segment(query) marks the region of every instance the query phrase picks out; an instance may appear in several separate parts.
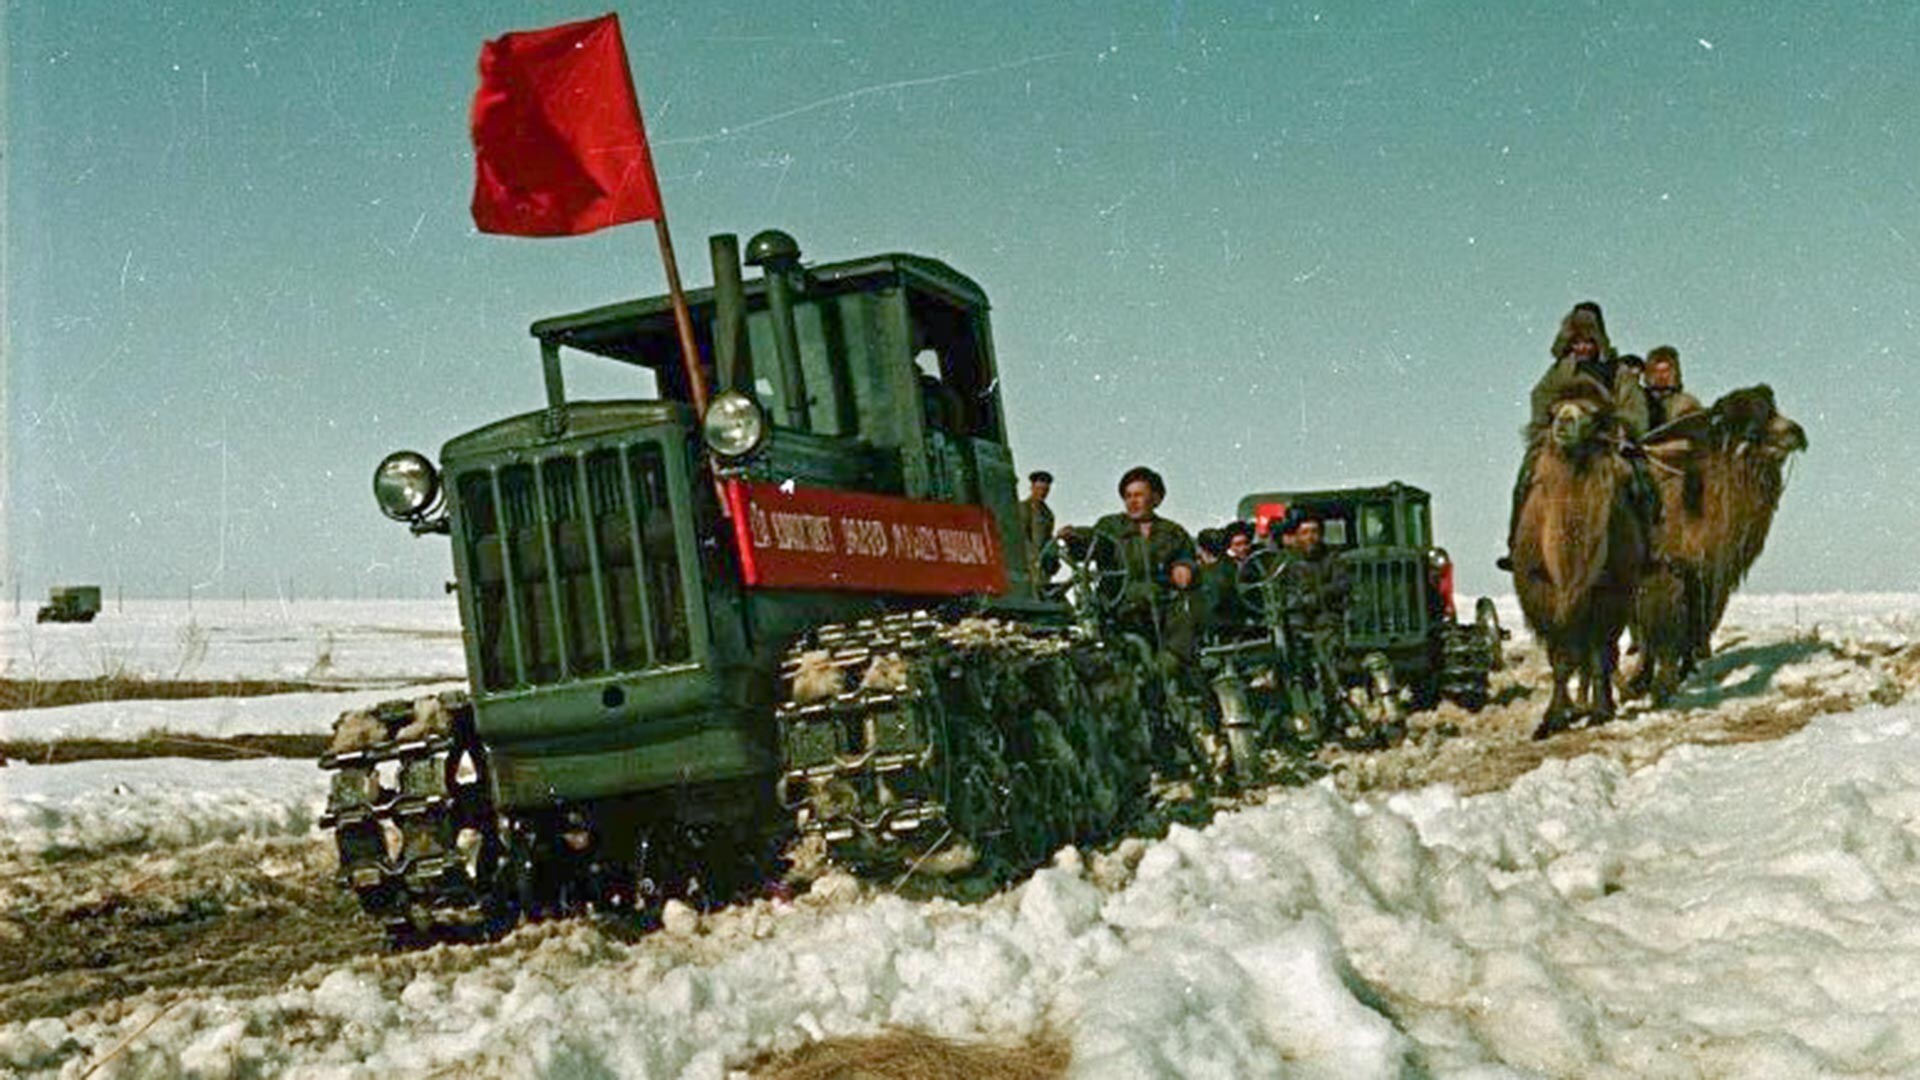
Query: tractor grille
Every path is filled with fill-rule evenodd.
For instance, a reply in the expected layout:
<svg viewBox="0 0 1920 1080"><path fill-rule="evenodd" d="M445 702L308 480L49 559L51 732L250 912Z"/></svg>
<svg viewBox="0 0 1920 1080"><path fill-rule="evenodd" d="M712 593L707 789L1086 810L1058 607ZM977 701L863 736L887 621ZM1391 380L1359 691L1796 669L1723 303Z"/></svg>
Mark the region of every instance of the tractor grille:
<svg viewBox="0 0 1920 1080"><path fill-rule="evenodd" d="M1378 647L1424 636L1427 629L1424 582L1425 564L1419 556L1374 556L1349 557L1347 570L1351 587L1347 616L1348 639L1352 644Z"/></svg>
<svg viewBox="0 0 1920 1080"><path fill-rule="evenodd" d="M470 577L470 628L479 646L480 684L485 691L544 684L688 661L691 647L665 461L659 444L650 443L561 453L534 463L505 464L466 470L455 480Z"/></svg>

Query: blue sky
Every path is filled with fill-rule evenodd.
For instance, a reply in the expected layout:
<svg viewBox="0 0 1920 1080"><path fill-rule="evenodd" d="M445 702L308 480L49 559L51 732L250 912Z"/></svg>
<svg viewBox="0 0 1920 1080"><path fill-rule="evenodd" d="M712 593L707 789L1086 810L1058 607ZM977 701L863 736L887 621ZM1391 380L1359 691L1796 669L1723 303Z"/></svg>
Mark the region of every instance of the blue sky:
<svg viewBox="0 0 1920 1080"><path fill-rule="evenodd" d="M875 4L620 6L685 277L704 285L706 234L786 228L811 260L903 249L946 259L989 291L1017 463L1053 470L1062 521L1107 512L1120 471L1146 461L1169 479L1168 514L1195 527L1219 521L1250 490L1404 479L1435 492L1437 528L1472 591L1493 590L1525 402L1559 317L1575 299L1598 298L1623 349L1677 344L1700 397L1765 380L1811 435L1750 588L1771 591L1920 589L1920 449L1909 355L1920 331L1919 6L1900 4ZM6 6L6 579L33 597L54 581L97 581L130 595L433 595L451 570L443 539L414 540L377 514L367 484L377 459L542 403L532 320L664 288L644 225L568 240L519 240L474 232L466 117L483 39L605 10L549 4L19 2ZM576 396L630 394L623 371L569 370Z"/></svg>

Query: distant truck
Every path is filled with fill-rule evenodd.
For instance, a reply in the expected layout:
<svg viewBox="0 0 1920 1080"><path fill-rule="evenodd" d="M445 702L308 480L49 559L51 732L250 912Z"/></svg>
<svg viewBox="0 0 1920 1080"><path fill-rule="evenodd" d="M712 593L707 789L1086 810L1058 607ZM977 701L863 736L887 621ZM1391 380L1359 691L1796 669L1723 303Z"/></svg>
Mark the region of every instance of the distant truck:
<svg viewBox="0 0 1920 1080"><path fill-rule="evenodd" d="M101 609L101 592L99 586L83 585L79 586L54 586L50 590L48 603L38 608L36 616L36 622L91 622Z"/></svg>

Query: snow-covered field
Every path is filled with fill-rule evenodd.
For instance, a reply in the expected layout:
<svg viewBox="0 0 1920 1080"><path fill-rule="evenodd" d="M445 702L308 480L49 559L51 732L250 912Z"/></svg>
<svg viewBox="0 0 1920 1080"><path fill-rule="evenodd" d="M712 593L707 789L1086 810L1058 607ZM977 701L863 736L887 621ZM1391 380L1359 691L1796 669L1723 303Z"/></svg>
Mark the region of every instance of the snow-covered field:
<svg viewBox="0 0 1920 1080"><path fill-rule="evenodd" d="M129 600L122 605L108 597L99 616L92 623L35 623L33 606L25 604L0 621L0 679L88 679L125 677L180 680L275 679L350 685L408 680L464 678L458 609L451 598L438 601L199 601L190 606L178 601Z"/></svg>
<svg viewBox="0 0 1920 1080"><path fill-rule="evenodd" d="M1920 704L1898 700L1920 677L1920 595L1741 598L1720 637L1721 660L1668 711L1632 714L1587 739L1619 739L1613 751L1547 761L1503 788L1468 797L1446 783L1342 795L1352 784L1274 790L1211 821L1098 853L1067 850L1026 883L982 904L906 901L830 875L807 896L670 919L669 930L629 943L585 920L527 928L491 947L452 946L317 965L263 990L165 989L0 1026L0 1067L28 1076L97 1076L724 1076L761 1053L893 1025L964 1038L1016 1041L1050 1033L1071 1044L1075 1077L1899 1076L1920 1074ZM9 767L0 771L0 908L10 896L3 875L95 850L182 851L206 842L310 838L321 775L305 762L146 762ZM1783 737L1720 746L1674 745L1688 729L1728 731L1737 715L1805 709ZM1510 750L1491 718L1442 744L1452 754ZM307 629L348 633L302 621L249 663L297 663ZM66 717L75 732L127 732L104 710ZM435 677L458 673L457 633L432 671L364 670ZM1652 732L1683 733L1655 747Z"/></svg>

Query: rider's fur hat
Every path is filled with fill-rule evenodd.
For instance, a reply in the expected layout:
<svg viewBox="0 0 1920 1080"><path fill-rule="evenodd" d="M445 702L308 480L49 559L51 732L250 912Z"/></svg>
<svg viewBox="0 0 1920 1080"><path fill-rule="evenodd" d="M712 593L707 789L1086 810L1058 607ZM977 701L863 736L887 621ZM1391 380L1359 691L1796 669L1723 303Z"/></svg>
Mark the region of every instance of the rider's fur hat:
<svg viewBox="0 0 1920 1080"><path fill-rule="evenodd" d="M1581 339L1593 340L1601 356L1608 357L1615 355L1606 331L1604 321L1598 310L1598 305L1589 301L1577 306L1563 318L1552 346L1552 354L1557 360L1569 355L1573 341Z"/></svg>

